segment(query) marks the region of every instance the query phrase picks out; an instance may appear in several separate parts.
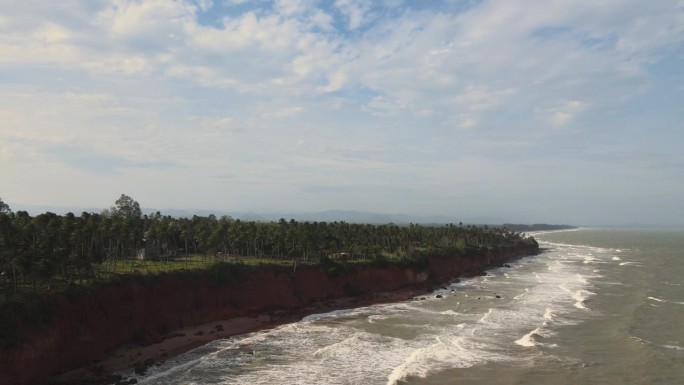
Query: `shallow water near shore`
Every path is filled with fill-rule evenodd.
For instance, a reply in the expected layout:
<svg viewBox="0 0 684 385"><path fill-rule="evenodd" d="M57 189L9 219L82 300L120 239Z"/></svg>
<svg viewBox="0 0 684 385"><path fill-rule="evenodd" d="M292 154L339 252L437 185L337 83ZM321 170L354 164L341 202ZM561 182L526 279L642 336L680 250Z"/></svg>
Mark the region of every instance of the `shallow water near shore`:
<svg viewBox="0 0 684 385"><path fill-rule="evenodd" d="M669 230L631 230L581 229L535 235L546 252L490 271L488 276L470 278L414 300L308 316L301 321L265 331L215 341L150 369L145 376L135 377L143 384L510 384L684 384L684 260L684 232Z"/></svg>

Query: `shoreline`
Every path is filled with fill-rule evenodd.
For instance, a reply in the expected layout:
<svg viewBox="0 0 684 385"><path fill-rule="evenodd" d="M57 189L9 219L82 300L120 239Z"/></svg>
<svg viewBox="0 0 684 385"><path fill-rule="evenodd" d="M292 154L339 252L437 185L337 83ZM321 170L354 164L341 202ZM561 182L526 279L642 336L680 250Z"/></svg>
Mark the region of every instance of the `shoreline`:
<svg viewBox="0 0 684 385"><path fill-rule="evenodd" d="M79 368L55 376L48 384L57 385L133 384L138 381L120 374L130 370L142 376L149 367L157 366L168 360L205 345L213 341L271 329L287 324L301 321L306 316L340 310L352 309L374 305L407 301L431 293L431 288L405 288L394 291L381 292L359 297L345 297L323 301L315 302L304 308L294 311L276 311L209 322L172 331L160 341L144 345L132 343L114 349L104 358ZM454 279L443 284L444 287L460 280Z"/></svg>
<svg viewBox="0 0 684 385"><path fill-rule="evenodd" d="M293 271L278 269L249 270L241 273L239 280L230 280L231 276L215 276L208 272L185 277L170 275L151 281L130 281L103 287L75 298L55 297L55 318L49 328L36 329L31 343L0 357L0 385L79 384L137 384L136 377L123 379L137 370L138 376L151 366L215 340L272 328L284 324L298 321L308 315L385 303L396 303L432 292L434 288L443 288L460 278L481 276L491 269L506 266L508 262L539 253L538 243L513 248L481 252L476 255L428 256L426 265L419 268L408 266L364 266L341 271L322 267L314 267Z"/></svg>

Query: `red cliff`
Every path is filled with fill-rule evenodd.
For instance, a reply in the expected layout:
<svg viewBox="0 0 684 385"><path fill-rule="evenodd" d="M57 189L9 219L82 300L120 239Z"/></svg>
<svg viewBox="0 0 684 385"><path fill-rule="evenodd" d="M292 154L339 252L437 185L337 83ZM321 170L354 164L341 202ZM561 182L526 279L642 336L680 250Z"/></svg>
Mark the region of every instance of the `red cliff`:
<svg viewBox="0 0 684 385"><path fill-rule="evenodd" d="M17 349L0 351L0 385L40 384L46 382L56 373L84 365L104 356L107 351L137 339L154 340L175 329L223 319L272 311L301 309L312 302L358 294L397 290L403 287L437 285L457 277L478 275L488 268L502 265L506 261L537 252L536 246L526 249L490 252L476 257L429 258L425 269L364 266L332 274L323 267L298 267L296 271L280 269L257 270L246 273L239 281L229 284L219 284L196 273L189 277L178 275L160 276L153 280L132 280L122 283L114 283L85 293L73 299L61 294L54 299L55 315L52 324L39 330L28 330L29 341Z"/></svg>

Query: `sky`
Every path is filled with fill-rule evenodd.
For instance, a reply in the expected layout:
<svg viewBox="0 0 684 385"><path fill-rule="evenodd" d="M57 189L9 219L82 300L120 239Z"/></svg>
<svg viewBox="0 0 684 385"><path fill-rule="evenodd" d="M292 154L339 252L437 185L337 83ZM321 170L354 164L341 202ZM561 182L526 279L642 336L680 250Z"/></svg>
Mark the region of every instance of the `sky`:
<svg viewBox="0 0 684 385"><path fill-rule="evenodd" d="M248 211L312 212L332 209L447 216L499 218L506 221L578 224L684 224L684 0L591 0L274 0L59 0L0 0L0 197L11 206L34 205L109 207L124 192L145 207Z"/></svg>

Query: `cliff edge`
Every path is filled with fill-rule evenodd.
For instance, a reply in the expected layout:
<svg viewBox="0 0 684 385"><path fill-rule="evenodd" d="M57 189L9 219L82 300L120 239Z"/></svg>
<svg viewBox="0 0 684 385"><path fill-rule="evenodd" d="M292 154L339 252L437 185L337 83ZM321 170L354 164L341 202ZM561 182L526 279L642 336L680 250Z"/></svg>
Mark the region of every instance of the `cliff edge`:
<svg viewBox="0 0 684 385"><path fill-rule="evenodd" d="M85 365L105 356L113 349L134 341L142 343L154 342L176 329L214 321L269 312L294 311L317 301L397 290L408 287L423 287L439 285L455 278L480 275L487 269L500 266L509 261L540 252L536 243L528 246L480 252L476 255L428 256L423 266L363 265L339 269L334 266L306 266L295 268L252 269L244 267L226 271L216 270L156 276L152 279L134 278L93 288L75 295L60 294L50 299L52 321L41 327L30 327L23 330L27 342L13 349L0 350L0 385L28 385L45 383L58 373Z"/></svg>

